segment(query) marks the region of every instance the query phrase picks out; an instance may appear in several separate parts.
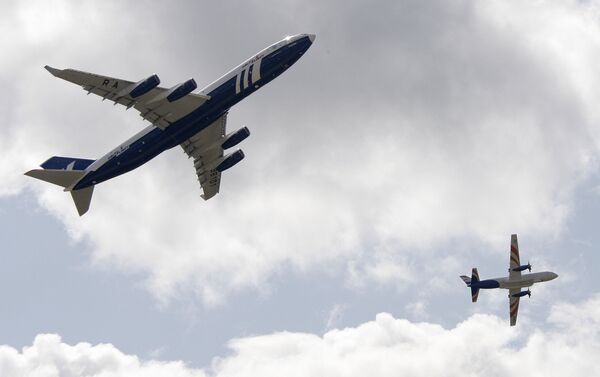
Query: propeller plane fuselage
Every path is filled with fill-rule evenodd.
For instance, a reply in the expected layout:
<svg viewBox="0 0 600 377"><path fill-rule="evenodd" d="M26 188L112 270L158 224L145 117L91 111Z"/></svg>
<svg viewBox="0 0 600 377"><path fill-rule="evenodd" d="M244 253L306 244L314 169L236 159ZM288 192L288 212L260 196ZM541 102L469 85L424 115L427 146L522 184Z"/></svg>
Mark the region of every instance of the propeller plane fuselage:
<svg viewBox="0 0 600 377"><path fill-rule="evenodd" d="M535 284L552 280L558 277L556 273L548 271L529 273L521 273L526 270L531 271L531 264L520 265L520 260L517 235L513 234L511 237L511 248L509 272L509 276L482 280L479 277L478 269L473 267L471 277L462 275L461 278L471 290L472 302L476 302L480 289L508 289L510 322L511 326L516 325L520 297L527 296L531 297L531 291L528 289L522 292L520 288L528 288Z"/></svg>

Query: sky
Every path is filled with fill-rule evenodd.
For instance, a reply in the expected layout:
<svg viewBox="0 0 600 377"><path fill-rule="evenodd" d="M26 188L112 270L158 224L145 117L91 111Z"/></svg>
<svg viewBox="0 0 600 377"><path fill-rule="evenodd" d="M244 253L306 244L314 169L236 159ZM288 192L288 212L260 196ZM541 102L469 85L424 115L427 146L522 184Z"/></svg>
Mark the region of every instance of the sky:
<svg viewBox="0 0 600 377"><path fill-rule="evenodd" d="M7 376L349 376L443 376L528 374L532 376L599 375L600 345L599 231L600 195L600 72L600 0L530 0L272 1L24 1L8 0L0 4L0 85L0 240L0 376ZM203 202L191 162L179 147L169 150L136 170L97 186L89 213L79 218L71 199L61 189L22 175L54 155L97 159L147 125L132 111L110 105L47 73L43 65L82 70L137 81L156 72L167 87L193 77L201 88L273 42L297 33L316 33L315 43L291 69L229 111L228 130L246 125L253 134L241 144L247 158L223 174L220 194ZM560 278L532 287L532 297L521 300L517 327L509 327L506 291L482 291L475 305L459 276L477 267L482 278L506 275L511 233L518 233L522 262L531 262L534 271L554 270Z"/></svg>

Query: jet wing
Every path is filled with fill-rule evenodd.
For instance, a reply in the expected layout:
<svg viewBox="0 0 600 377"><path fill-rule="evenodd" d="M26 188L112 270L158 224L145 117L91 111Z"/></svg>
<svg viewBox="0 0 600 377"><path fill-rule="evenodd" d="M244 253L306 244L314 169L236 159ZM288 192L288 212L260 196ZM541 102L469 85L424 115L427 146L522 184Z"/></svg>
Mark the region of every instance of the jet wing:
<svg viewBox="0 0 600 377"><path fill-rule="evenodd" d="M167 93L169 89L156 86L138 97L133 98L129 93L138 83L111 77L94 74L71 69L58 69L48 66L44 67L53 75L80 86L89 93L98 95L104 100L108 99L116 104L120 104L128 108L132 107L139 111L141 116L157 127L164 129L172 123L193 111L211 97L192 93L171 102L160 96ZM158 77L154 75L155 80L159 81Z"/></svg>
<svg viewBox="0 0 600 377"><path fill-rule="evenodd" d="M219 193L221 173L217 171L215 161L218 161L223 156L224 152L221 146L221 141L225 135L226 131L226 124L227 112L225 114L212 123L206 128L196 134L181 144L180 144L184 151L189 157L194 159L194 167L203 192L202 199L207 200Z"/></svg>
<svg viewBox="0 0 600 377"><path fill-rule="evenodd" d="M510 289L509 292L509 306L510 322L510 326L515 326L517 319L519 305L520 297L513 297L513 294L514 295L521 292L521 288L517 288L515 289Z"/></svg>
<svg viewBox="0 0 600 377"><path fill-rule="evenodd" d="M521 277L521 271L513 271L513 268L520 267L520 260L518 243L517 234L512 234L511 237L510 259L509 266L509 280L517 279Z"/></svg>

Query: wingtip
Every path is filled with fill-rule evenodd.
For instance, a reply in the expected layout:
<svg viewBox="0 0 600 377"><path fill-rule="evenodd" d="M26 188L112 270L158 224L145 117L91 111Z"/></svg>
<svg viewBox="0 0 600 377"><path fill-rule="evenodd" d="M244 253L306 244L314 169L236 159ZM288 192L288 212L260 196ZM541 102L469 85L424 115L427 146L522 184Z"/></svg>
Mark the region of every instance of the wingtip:
<svg viewBox="0 0 600 377"><path fill-rule="evenodd" d="M54 76L58 76L56 75L62 70L49 66L50 65L45 65L44 68Z"/></svg>

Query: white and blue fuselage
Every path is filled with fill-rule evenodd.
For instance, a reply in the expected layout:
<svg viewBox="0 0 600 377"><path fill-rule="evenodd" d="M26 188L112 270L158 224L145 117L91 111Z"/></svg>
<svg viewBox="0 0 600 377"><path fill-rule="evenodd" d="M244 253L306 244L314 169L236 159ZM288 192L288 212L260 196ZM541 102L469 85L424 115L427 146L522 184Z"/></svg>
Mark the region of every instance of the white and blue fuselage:
<svg viewBox="0 0 600 377"><path fill-rule="evenodd" d="M516 278L504 277L482 280L475 282L471 282L468 286L479 289L492 289L496 288L511 289L524 288L529 287L536 283L548 281L555 279L558 275L554 272L544 271L545 272L528 273L524 273L520 276Z"/></svg>
<svg viewBox="0 0 600 377"><path fill-rule="evenodd" d="M311 34L299 34L285 39L266 48L253 56L202 90L201 94L211 97L188 114L177 120L164 129L151 125L135 135L99 159L95 161L85 169L86 174L68 189L77 190L92 186L130 171L144 164L161 153L182 143L208 126L224 114L233 106L281 74L297 61L307 50L311 45L315 37Z"/></svg>

